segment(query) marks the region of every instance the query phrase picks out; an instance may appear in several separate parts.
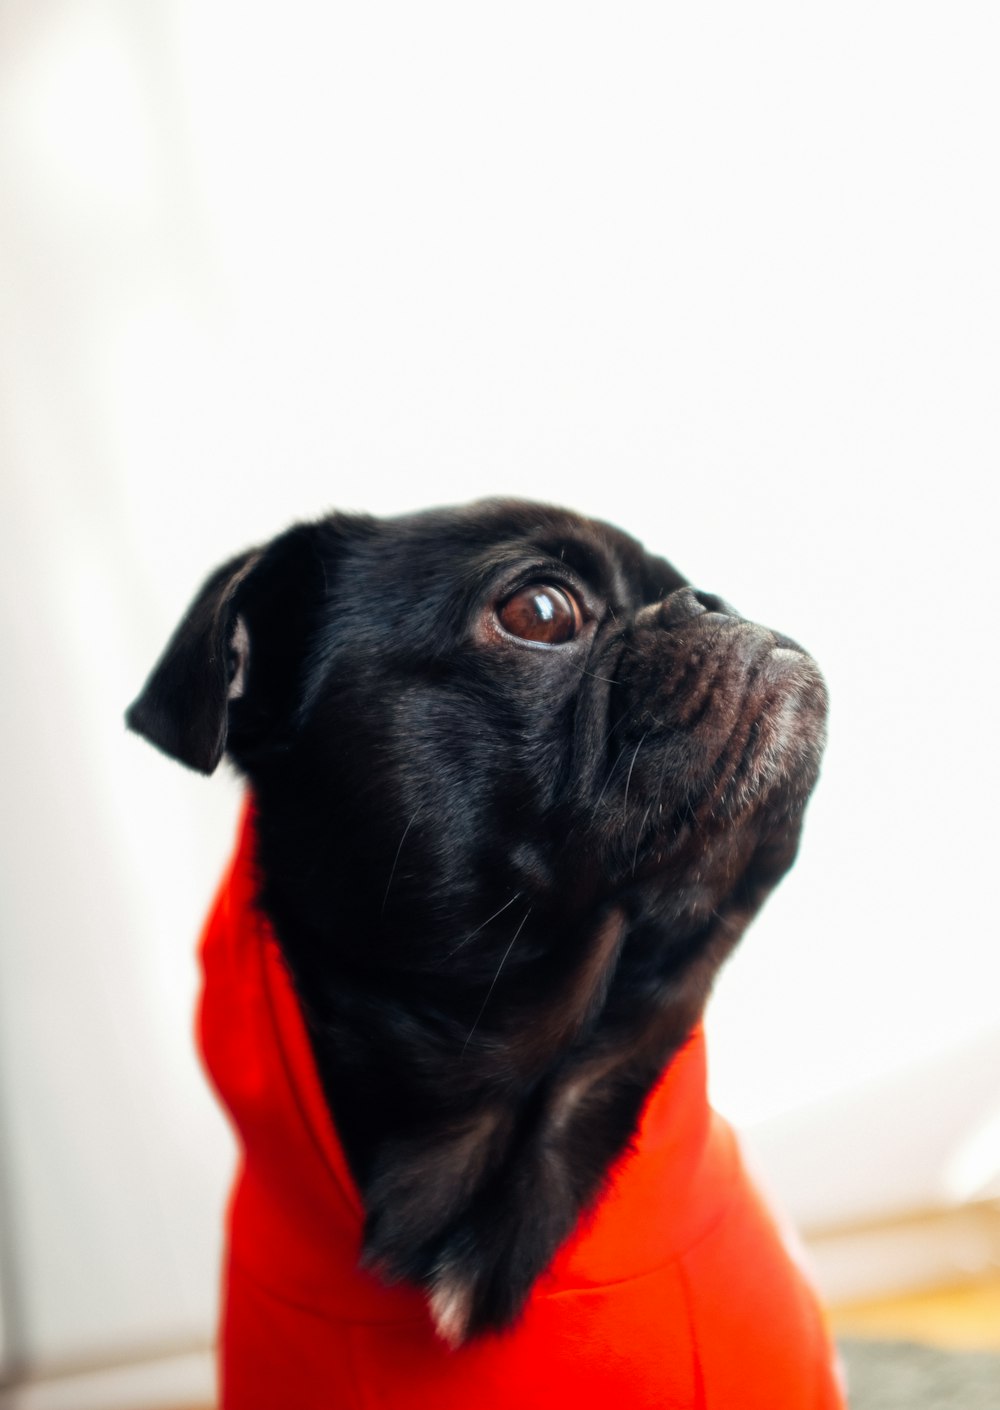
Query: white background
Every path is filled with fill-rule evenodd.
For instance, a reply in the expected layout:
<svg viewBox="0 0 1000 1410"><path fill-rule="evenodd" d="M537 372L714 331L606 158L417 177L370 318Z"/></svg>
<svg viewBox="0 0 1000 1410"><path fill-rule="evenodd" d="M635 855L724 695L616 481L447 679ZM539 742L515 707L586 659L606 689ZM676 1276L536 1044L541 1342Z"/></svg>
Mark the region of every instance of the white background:
<svg viewBox="0 0 1000 1410"><path fill-rule="evenodd" d="M208 1341L214 1316L218 1226L233 1150L191 1052L195 934L228 847L238 794L232 779L190 777L123 733L121 715L203 575L231 552L332 506L385 512L501 492L552 500L614 520L672 559L698 584L810 646L826 672L833 702L829 752L797 869L767 907L719 987L710 1020L714 1099L747 1126L991 1036L1000 988L995 902L998 267L996 8L985 4L696 5L238 5L232 0L9 0L0 13L0 576L4 627L2 871L0 959L0 1263L9 1354L59 1365ZM928 1114L893 1112L901 1134Z"/></svg>

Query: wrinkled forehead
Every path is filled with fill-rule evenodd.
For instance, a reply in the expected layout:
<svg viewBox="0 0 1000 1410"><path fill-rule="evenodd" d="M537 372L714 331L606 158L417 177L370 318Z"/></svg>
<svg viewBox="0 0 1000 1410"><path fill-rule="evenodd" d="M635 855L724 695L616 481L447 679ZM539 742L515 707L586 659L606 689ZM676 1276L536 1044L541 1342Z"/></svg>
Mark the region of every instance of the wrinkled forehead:
<svg viewBox="0 0 1000 1410"><path fill-rule="evenodd" d="M657 599L686 581L667 561L647 552L637 540L611 525L551 506L508 500L489 500L456 509L433 510L382 521L381 541L371 545L375 570L406 590L448 594L460 585L473 590L487 587L494 578L502 578L506 570L536 564L540 572L558 565L581 577L588 586L612 604L639 605Z"/></svg>

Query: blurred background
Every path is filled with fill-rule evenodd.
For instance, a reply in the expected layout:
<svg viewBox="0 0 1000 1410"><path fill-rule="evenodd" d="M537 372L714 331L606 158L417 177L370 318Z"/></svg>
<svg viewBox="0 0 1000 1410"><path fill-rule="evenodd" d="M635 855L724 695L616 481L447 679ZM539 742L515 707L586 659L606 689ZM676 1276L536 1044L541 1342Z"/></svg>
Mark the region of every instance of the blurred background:
<svg viewBox="0 0 1000 1410"><path fill-rule="evenodd" d="M825 669L833 699L829 750L798 863L726 969L709 1012L713 1100L740 1127L767 1186L803 1231L822 1286L845 1327L948 1339L978 1348L1000 1340L1000 957L995 916L997 412L1000 294L998 14L990 4L781 4L238 5L232 0L4 0L0 7L0 583L4 642L0 918L0 1406L73 1409L210 1403L222 1214L235 1151L192 1048L196 934L231 843L240 790L233 776L195 777L125 734L121 716L204 574L232 552L334 507L389 512L498 493L552 500L614 521L672 559L695 583L807 644Z"/></svg>

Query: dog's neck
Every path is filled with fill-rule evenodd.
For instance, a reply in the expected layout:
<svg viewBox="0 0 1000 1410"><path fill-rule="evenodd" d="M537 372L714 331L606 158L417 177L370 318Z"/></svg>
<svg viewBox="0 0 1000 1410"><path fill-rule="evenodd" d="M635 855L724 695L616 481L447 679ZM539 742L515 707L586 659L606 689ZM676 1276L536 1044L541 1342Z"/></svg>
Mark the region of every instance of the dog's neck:
<svg viewBox="0 0 1000 1410"><path fill-rule="evenodd" d="M521 1013L499 1010L509 1024L500 1043L495 1013L488 1024L427 1010L422 995L408 1012L397 994L393 1003L348 961L337 988L301 981L294 924L271 915L267 906L266 820L248 810L241 863L256 879L251 897L268 915L300 997L320 1081L366 1213L363 1259L387 1276L427 1286L450 1339L511 1321L583 1212L598 1196L616 1159L635 1141L644 1104L666 1068L698 1023L713 973L735 937L724 929L687 962L664 1003L661 986L643 1007L628 976L628 1001L618 1014L608 986L617 974L626 921L620 909L607 908L577 949L569 979L550 995L539 993ZM419 1035L409 1052L405 1040L409 1030ZM335 956L330 955L329 974L338 975Z"/></svg>
<svg viewBox="0 0 1000 1410"><path fill-rule="evenodd" d="M383 1289L382 1281L353 1266L358 1257L383 1277L424 1282L441 1335L456 1343L484 1320L474 1277L457 1263L430 1282L373 1251L373 1233L393 1246L435 1217L492 1221L511 1218L501 1190L490 1183L487 1200L476 1197L477 1143L495 1136L500 1119L495 1113L480 1116L480 1128L452 1133L451 1149L423 1146L420 1184L411 1209L404 1184L390 1192L381 1174L367 1191L356 1183L327 1100L329 1080L322 1079L314 1058L315 1047L270 924L259 908L253 818L249 809L242 824L240 843L206 931L203 953L206 981L202 1015L202 1040L208 1065L241 1133L248 1170L278 1210L310 1209L318 1187L346 1241L335 1286L350 1289L355 1308L374 1297L400 1298L400 1309L416 1306L409 1293ZM671 1240L688 1238L697 1206L690 1193L711 1121L706 1094L704 1041L699 1025L643 1103L625 1162L612 1163L616 1200L600 1204L600 1218L586 1220L586 1259L610 1280L631 1275L671 1251ZM592 1200L567 1199L566 1176L540 1146L524 1148L510 1173L514 1179L535 1161L540 1193L566 1201L568 1216L544 1263L572 1271L582 1254L573 1227ZM601 1074L581 1073L563 1087L548 1116L553 1124L570 1133ZM474 1193L464 1206L446 1179L460 1145L466 1153L466 1178ZM636 1205L655 1187L657 1208L673 1211L669 1220L657 1219L655 1232L635 1215ZM396 1149L393 1164L406 1172L408 1151ZM309 1232L288 1229L282 1238L301 1243ZM604 1168L601 1189L611 1178Z"/></svg>

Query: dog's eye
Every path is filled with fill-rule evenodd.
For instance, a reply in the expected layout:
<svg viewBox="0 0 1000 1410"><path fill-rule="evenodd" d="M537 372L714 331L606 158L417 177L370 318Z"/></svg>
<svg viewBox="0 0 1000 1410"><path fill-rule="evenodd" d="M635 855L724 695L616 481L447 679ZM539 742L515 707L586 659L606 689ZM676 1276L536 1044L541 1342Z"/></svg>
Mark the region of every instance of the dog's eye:
<svg viewBox="0 0 1000 1410"><path fill-rule="evenodd" d="M521 589L498 608L498 619L507 632L520 639L552 645L562 644L574 639L582 624L582 612L575 598L567 591L549 584L532 584Z"/></svg>

